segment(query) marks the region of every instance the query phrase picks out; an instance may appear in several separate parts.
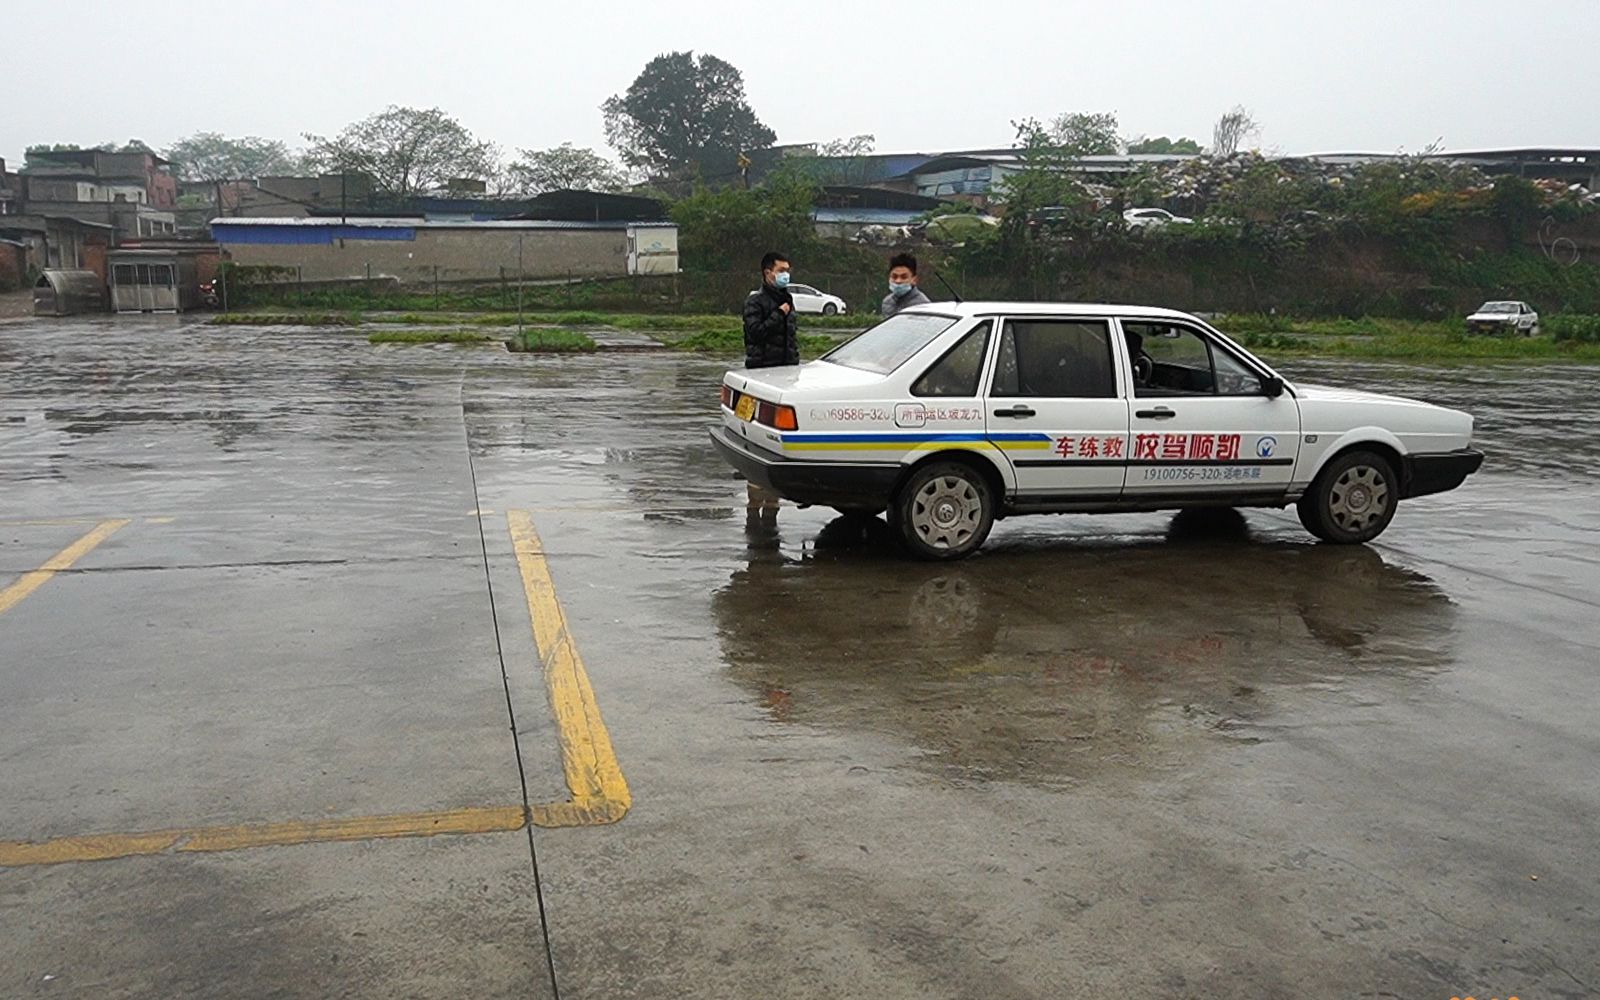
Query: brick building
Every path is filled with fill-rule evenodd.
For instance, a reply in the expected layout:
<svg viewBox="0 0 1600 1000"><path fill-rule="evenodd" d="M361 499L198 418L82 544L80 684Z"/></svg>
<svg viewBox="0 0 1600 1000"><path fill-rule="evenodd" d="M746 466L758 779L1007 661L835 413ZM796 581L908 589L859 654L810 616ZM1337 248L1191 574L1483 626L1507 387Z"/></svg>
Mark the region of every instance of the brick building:
<svg viewBox="0 0 1600 1000"><path fill-rule="evenodd" d="M21 176L23 184L22 211L32 215L69 217L113 226L120 238L168 235L176 232L177 185L168 160L147 151L117 152L91 148L86 150L28 152Z"/></svg>

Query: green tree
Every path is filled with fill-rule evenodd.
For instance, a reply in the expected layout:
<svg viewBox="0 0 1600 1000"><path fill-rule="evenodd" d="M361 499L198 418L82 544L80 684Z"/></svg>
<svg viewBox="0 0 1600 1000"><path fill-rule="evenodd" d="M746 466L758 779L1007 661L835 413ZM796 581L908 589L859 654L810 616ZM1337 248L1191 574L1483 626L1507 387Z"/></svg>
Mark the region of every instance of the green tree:
<svg viewBox="0 0 1600 1000"><path fill-rule="evenodd" d="M554 190L616 191L626 188L626 176L611 161L586 148L577 148L568 142L559 146L543 150L521 150L519 158L507 167L506 188L513 193L527 195Z"/></svg>
<svg viewBox="0 0 1600 1000"><path fill-rule="evenodd" d="M1051 123L1048 133L1053 145L1074 158L1098 155L1114 155L1121 152L1123 144L1118 131L1119 127L1115 113L1088 113L1074 112L1059 115Z"/></svg>
<svg viewBox="0 0 1600 1000"><path fill-rule="evenodd" d="M1199 155L1204 151L1199 143L1192 139L1185 137L1174 140L1165 136L1157 137L1141 137L1128 143L1127 152L1131 154L1174 154Z"/></svg>
<svg viewBox="0 0 1600 1000"><path fill-rule="evenodd" d="M299 165L296 158L282 141L252 136L229 138L215 132L202 131L178 140L163 153L176 167L180 177L190 181L214 181L257 178L263 176L294 174Z"/></svg>
<svg viewBox="0 0 1600 1000"><path fill-rule="evenodd" d="M679 177L732 175L740 155L771 146L776 134L759 120L747 101L742 75L733 65L707 53L696 58L692 52L672 52L653 58L623 94L613 96L602 105L607 140L626 164L662 176Z"/></svg>
<svg viewBox="0 0 1600 1000"><path fill-rule="evenodd" d="M305 134L309 147L305 158L312 167L332 172L356 171L371 176L376 191L401 198L427 190L444 188L451 178L490 179L497 170L498 154L493 144L477 140L469 130L438 108L424 109L393 106L349 125L333 138Z"/></svg>
<svg viewBox="0 0 1600 1000"><path fill-rule="evenodd" d="M775 172L764 185L751 191L731 186L714 189L703 187L673 204L672 219L678 225L681 251L686 265L698 270L749 270L765 251L777 249L800 256L815 243L812 213L816 189L811 180L795 170L786 169Z"/></svg>

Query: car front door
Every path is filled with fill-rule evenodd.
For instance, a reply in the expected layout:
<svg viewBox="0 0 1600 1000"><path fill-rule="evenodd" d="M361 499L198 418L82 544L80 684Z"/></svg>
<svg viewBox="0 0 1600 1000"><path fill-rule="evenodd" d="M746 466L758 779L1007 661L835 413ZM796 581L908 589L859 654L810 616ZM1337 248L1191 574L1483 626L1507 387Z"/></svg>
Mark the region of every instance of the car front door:
<svg viewBox="0 0 1600 1000"><path fill-rule="evenodd" d="M794 308L797 313L819 313L821 309L821 302L820 295L817 290L809 286L796 284L790 286L789 290L794 301Z"/></svg>
<svg viewBox="0 0 1600 1000"><path fill-rule="evenodd" d="M1023 502L1115 500L1122 491L1129 444L1129 408L1121 355L1114 347L1112 321L1101 318L1036 317L1016 316L1003 319L984 406L988 441L1006 455L1015 475L1017 499Z"/></svg>
<svg viewBox="0 0 1600 1000"><path fill-rule="evenodd" d="M1292 482L1300 438L1300 415L1297 402L1288 393L1270 394L1268 375L1200 327L1178 321L1123 319L1120 324L1132 363L1133 399L1125 499L1230 497L1249 498L1282 494Z"/></svg>

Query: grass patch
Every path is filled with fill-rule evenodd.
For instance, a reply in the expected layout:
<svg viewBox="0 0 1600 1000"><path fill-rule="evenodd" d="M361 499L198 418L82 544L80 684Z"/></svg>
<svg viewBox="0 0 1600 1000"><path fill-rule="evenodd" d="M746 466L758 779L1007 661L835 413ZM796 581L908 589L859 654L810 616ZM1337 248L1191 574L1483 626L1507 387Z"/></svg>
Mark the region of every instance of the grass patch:
<svg viewBox="0 0 1600 1000"><path fill-rule="evenodd" d="M597 348L593 339L579 332L556 328L530 328L514 334L505 342L509 351L520 353L569 353L592 352Z"/></svg>
<svg viewBox="0 0 1600 1000"><path fill-rule="evenodd" d="M1445 360L1600 360L1600 317L1572 317L1570 326L1563 325L1563 317L1553 316L1544 325L1552 336L1524 337L1468 335L1460 323L1367 317L1359 319L1234 315L1214 317L1213 325L1235 337L1242 345L1257 353L1296 356L1420 361ZM1585 339L1592 328L1595 341Z"/></svg>
<svg viewBox="0 0 1600 1000"><path fill-rule="evenodd" d="M210 325L229 326L275 326L284 325L307 326L355 326L361 324L360 314L340 313L283 312L279 313L228 313L215 316L208 321Z"/></svg>
<svg viewBox="0 0 1600 1000"><path fill-rule="evenodd" d="M1547 360L1600 361L1600 343L1557 341L1547 337L1527 338L1503 338L1465 335L1405 334L1353 337L1298 337L1281 334L1247 334L1237 338L1245 347L1264 355L1418 361L1484 360L1527 361Z"/></svg>
<svg viewBox="0 0 1600 1000"><path fill-rule="evenodd" d="M368 341L373 344L474 344L492 341L493 337L480 331L459 330L403 330L379 331L369 334Z"/></svg>
<svg viewBox="0 0 1600 1000"><path fill-rule="evenodd" d="M669 348L682 351L732 357L742 357L744 353L744 341L742 328L714 327L680 335L657 336L657 339ZM802 360L813 359L822 355L845 339L838 335L803 333L798 337Z"/></svg>

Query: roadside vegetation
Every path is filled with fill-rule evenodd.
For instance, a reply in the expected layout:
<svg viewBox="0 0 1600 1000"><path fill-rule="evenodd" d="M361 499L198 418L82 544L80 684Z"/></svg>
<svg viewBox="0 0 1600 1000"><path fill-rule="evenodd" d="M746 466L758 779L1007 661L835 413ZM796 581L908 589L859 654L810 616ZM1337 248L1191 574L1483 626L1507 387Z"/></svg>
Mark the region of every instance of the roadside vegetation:
<svg viewBox="0 0 1600 1000"><path fill-rule="evenodd" d="M575 331L557 328L535 327L512 334L506 341L507 349L515 353L583 353L596 351L597 346L594 340L586 335Z"/></svg>
<svg viewBox="0 0 1600 1000"><path fill-rule="evenodd" d="M1600 316L1565 314L1544 319L1544 333L1536 337L1468 335L1459 323L1372 318L1354 319L1309 319L1254 315L1216 316L1211 322L1251 350L1266 355L1409 360L1553 360L1600 361Z"/></svg>
<svg viewBox="0 0 1600 1000"><path fill-rule="evenodd" d="M286 325L309 326L359 326L362 321L360 315L355 313L292 312L261 312L257 313L225 313L214 316L208 321L210 325L229 326L281 326Z"/></svg>
<svg viewBox="0 0 1600 1000"><path fill-rule="evenodd" d="M664 332L653 334L654 338L670 349L735 358L744 357L743 333L741 327L712 326L692 331ZM814 360L848 338L849 334L816 334L800 333L799 344L802 360Z"/></svg>
<svg viewBox="0 0 1600 1000"><path fill-rule="evenodd" d="M488 334L476 331L464 330L390 330L374 332L368 335L368 342L374 344L480 344L490 342L496 339Z"/></svg>

